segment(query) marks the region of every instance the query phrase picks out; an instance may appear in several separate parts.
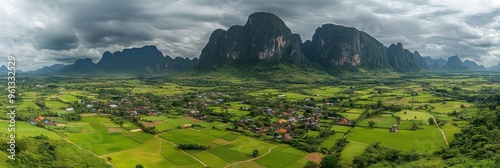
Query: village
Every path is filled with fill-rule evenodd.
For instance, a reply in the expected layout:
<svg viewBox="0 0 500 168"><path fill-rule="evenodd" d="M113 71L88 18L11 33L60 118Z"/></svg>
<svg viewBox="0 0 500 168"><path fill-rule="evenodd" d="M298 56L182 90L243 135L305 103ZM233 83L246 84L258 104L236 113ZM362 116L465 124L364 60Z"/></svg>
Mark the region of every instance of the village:
<svg viewBox="0 0 500 168"><path fill-rule="evenodd" d="M307 139L316 138L312 144L307 145L311 147L320 143L330 135L335 134L335 130L330 130L331 125L354 126L354 122L349 120L338 113L338 111L328 110L325 106L333 107L334 103L328 102L317 102L311 98L305 98L304 100L294 101L287 100L283 95L279 95L274 99L246 99L236 98L221 92L207 92L190 95L173 95L159 96L151 94L127 95L118 96L112 93L101 93L100 98L112 98L106 101L81 99L83 100L72 103L64 109L65 113L72 114L92 113L98 115L111 115L112 120L121 125L125 119L139 126L143 131L155 134L163 132L163 130L155 130L154 125L148 124L148 119L141 119L141 117L148 116L170 116L181 115L191 117L200 121L211 122L217 121L233 125L231 128L226 128L227 130L241 133L258 138L275 142L287 143L291 140L299 140L303 142L313 142ZM29 118L30 125L43 126L52 126L63 125L66 123L60 123L50 120L48 116L39 116ZM318 132L324 136L311 136L307 135L309 131ZM187 123L177 126L184 129L192 127L192 124ZM232 104L239 107L231 107Z"/></svg>

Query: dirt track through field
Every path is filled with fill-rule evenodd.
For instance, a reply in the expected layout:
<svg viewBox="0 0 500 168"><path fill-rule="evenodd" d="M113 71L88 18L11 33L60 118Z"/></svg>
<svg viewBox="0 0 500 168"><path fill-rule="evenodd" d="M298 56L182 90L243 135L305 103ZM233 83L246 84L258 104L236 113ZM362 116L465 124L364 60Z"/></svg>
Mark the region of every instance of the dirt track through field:
<svg viewBox="0 0 500 168"><path fill-rule="evenodd" d="M265 155L269 154L272 150L273 149L282 145L278 145L276 146L275 146L269 149L268 152L267 152L264 154L255 158L250 159L242 161L239 161L226 166L223 168L227 168L232 166L243 162L247 162L255 160L265 156Z"/></svg>
<svg viewBox="0 0 500 168"><path fill-rule="evenodd" d="M208 167L206 164L194 156L188 153L183 150L181 150L183 153L191 157L196 160L203 165L203 166ZM171 144L176 147L177 147L177 145L171 142L166 140L159 137L159 134L158 134L154 135L154 136L162 141L164 141Z"/></svg>
<svg viewBox="0 0 500 168"><path fill-rule="evenodd" d="M435 125L436 123L437 128L441 131L443 137L448 147L449 147L449 144L443 130L442 130L434 117L434 116L431 117L433 118Z"/></svg>
<svg viewBox="0 0 500 168"><path fill-rule="evenodd" d="M79 148L85 151L89 152L97 157L104 159L106 163L114 168L114 165L113 165L107 160L94 153L93 152L83 148L70 140L66 138L63 138L63 139Z"/></svg>

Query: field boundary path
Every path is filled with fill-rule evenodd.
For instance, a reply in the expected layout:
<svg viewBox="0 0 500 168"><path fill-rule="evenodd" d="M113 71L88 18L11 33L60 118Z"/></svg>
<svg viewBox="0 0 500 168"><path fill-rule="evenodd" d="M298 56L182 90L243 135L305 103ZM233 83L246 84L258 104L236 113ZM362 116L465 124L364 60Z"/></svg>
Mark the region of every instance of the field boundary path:
<svg viewBox="0 0 500 168"><path fill-rule="evenodd" d="M434 121L434 122L439 130L441 131L443 138L445 141L448 147L449 147L449 144L446 137L444 132L440 127L433 115L432 116L432 117Z"/></svg>
<svg viewBox="0 0 500 168"><path fill-rule="evenodd" d="M255 158L250 159L236 162L228 165L223 168L227 168L240 163L247 162L259 159L259 158L263 157L271 152L272 150L273 149L282 145L278 145L276 146L275 146L269 149L268 152L267 152L264 154Z"/></svg>
<svg viewBox="0 0 500 168"><path fill-rule="evenodd" d="M203 166L208 167L206 164L194 156L188 153L183 150L179 150L181 151L185 154L191 157L196 160L203 165ZM161 139L159 140L164 141L171 144L176 147L177 147L177 145L171 142L159 137L159 134L157 134L153 136L156 136L154 137Z"/></svg>
<svg viewBox="0 0 500 168"><path fill-rule="evenodd" d="M70 140L65 137L64 139L63 137L63 139L79 148L85 151L89 152L94 155L105 160L106 163L114 168L115 168L114 165L113 165L107 160L94 153L93 152L83 148Z"/></svg>

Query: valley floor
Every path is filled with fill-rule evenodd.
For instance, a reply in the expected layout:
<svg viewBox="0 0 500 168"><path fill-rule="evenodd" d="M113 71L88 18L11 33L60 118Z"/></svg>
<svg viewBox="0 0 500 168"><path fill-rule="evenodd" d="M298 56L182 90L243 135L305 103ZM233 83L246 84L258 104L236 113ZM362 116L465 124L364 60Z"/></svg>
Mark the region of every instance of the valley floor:
<svg viewBox="0 0 500 168"><path fill-rule="evenodd" d="M218 79L185 79L176 82L152 79L62 78L56 81L45 78L21 81L17 111L20 116L17 126L19 140L29 145L20 150L21 156L35 158L32 164L42 163L35 147L50 144L66 144L53 150L53 155L43 156L55 161L76 157L91 161L90 165L98 165L112 167L217 167L301 167L307 165L318 165L326 155L339 157L338 163L343 167L357 167L364 163L359 160L373 148L393 149L405 155L410 154L422 158L430 158L429 166L443 167L447 161L433 154L449 147L460 130L467 126L479 109L469 98L500 89L500 85L491 76L470 74L427 75L422 77L373 79L369 78L351 80L344 83L305 84L280 83L234 78L222 84L217 83ZM1 167L18 166L26 163L8 161L0 163ZM397 164L410 165L421 163L418 159L412 159ZM9 121L1 120L0 127L7 127ZM7 139L7 132L1 132L2 141ZM71 164L82 163L77 159ZM387 165L392 163L373 163Z"/></svg>

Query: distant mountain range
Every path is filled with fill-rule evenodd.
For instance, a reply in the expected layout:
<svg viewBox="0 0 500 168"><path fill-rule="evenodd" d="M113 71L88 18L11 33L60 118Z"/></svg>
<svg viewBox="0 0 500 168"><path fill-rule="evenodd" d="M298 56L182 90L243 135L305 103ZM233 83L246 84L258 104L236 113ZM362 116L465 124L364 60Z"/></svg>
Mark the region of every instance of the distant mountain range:
<svg viewBox="0 0 500 168"><path fill-rule="evenodd" d="M105 52L99 62L95 63L90 58L80 59L76 60L73 64L69 65L56 64L49 67L44 67L38 70L25 72L27 74L43 74L60 73L64 74L73 73L82 73L86 74L95 73L130 73L134 74L139 73L159 73L168 71L181 72L197 66L198 62L198 58L193 59L177 57L174 59L167 55L165 56L154 46L149 45L139 48L126 49L112 53L108 51Z"/></svg>
<svg viewBox="0 0 500 168"><path fill-rule="evenodd" d="M266 67L271 70L273 66L291 66L303 68L310 68L334 74L340 71L357 71L366 70L370 71L387 70L405 73L423 71L484 71L489 70L500 71L500 64L494 66L489 69L470 60L462 61L457 55L453 56L447 59L434 59L430 57L423 57L416 51L412 52L404 48L402 43L391 44L388 48L368 34L355 28L331 24L325 24L317 28L311 40L302 42L300 35L293 33L279 17L270 13L258 12L249 16L246 24L242 26L238 25L232 26L227 30L218 29L213 31L206 45L202 50L199 58L192 59L179 57L173 58L167 55L163 55L156 47L151 45L140 48L126 49L112 53L108 51L104 52L101 59L96 64L89 58L76 60L73 65L66 65L58 64L25 73L35 73L39 74L56 73L146 73L180 72L192 69L208 71L227 66L231 66L241 69L248 69L254 67ZM3 66L0 71L7 68Z"/></svg>

